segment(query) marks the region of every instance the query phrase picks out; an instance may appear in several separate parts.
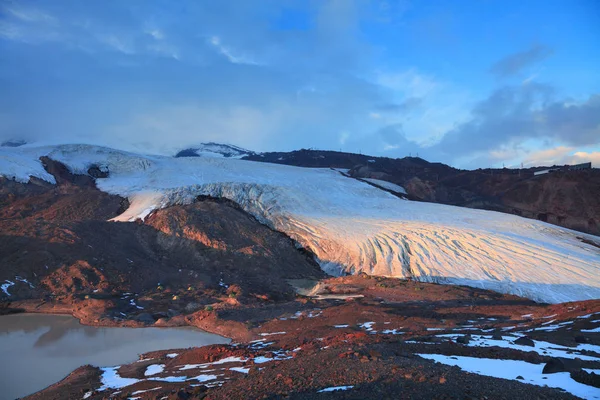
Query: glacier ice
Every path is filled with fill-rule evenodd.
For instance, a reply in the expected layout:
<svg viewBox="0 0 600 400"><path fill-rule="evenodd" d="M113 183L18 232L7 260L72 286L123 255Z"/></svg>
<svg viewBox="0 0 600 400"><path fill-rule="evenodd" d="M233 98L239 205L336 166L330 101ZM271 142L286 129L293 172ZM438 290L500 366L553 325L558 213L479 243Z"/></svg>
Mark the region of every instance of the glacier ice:
<svg viewBox="0 0 600 400"><path fill-rule="evenodd" d="M330 169L306 168L213 157L177 158L137 154L91 145L71 145L36 147L27 145L15 148L0 148L0 174L24 182L32 176L54 183L54 178L43 169L38 157L45 155L63 163L74 173L83 173L93 164L109 170L109 177L97 179L97 186L103 191L128 197L132 206L114 221L128 221L145 217L153 210L171 205L191 203L200 195L226 198L235 202L263 223L288 235L300 245L310 249L329 273L366 273L375 275L410 278L423 281L466 285L519 295L538 301L553 303L600 298L600 250L580 241L579 237L600 243L600 238L541 222L502 213L402 200L384 191Z"/></svg>

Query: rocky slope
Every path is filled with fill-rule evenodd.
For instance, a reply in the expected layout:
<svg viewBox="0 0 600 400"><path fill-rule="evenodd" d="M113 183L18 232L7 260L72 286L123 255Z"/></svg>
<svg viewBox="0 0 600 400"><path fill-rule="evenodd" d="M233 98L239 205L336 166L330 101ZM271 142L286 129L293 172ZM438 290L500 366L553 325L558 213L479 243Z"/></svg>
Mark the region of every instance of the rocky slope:
<svg viewBox="0 0 600 400"><path fill-rule="evenodd" d="M466 287L439 285L364 276L354 276L321 281L312 291L313 296L257 307L218 311L216 316L222 323L244 319L251 325L252 341L190 349L171 349L141 355L139 361L128 365L100 368L85 366L75 371L64 380L28 399L100 399L104 398L177 399L257 399L270 398L319 399L413 398L418 399L507 399L522 398L545 399L600 398L600 335L600 301L593 301L547 306L524 299Z"/></svg>
<svg viewBox="0 0 600 400"><path fill-rule="evenodd" d="M2 197L0 204L0 281L4 282L0 299L12 302L12 308L50 312L70 312L87 323L106 324L189 324L183 317L207 306L216 307L294 298L295 294L287 279L307 277L317 278L325 276L311 256L298 250L289 238L264 226L232 204L208 198L200 198L193 203L157 211L144 222L116 223L107 221L123 212L129 205L126 199L100 191L88 175L71 175L62 164L46 159L46 168L57 180L56 186L37 181L24 184L0 178Z"/></svg>

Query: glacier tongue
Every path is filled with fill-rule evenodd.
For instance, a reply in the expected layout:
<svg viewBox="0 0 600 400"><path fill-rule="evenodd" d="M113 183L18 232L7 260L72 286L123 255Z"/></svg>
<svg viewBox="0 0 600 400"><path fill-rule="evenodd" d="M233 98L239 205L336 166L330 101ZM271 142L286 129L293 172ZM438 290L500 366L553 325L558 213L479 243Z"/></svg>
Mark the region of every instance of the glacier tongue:
<svg viewBox="0 0 600 400"><path fill-rule="evenodd" d="M467 285L520 295L539 301L559 302L600 298L600 250L577 239L578 235L596 242L598 238L536 221L494 212L401 200L386 192L328 169L303 168L222 158L176 158L141 155L88 145L61 146L0 149L0 174L22 180L34 175L52 181L37 160L43 154L63 163L74 172L83 172L93 164L108 168L110 177L96 180L98 187L106 192L127 196L132 206L115 221L127 221L145 217L155 208L192 202L199 194L227 198L237 203L260 221L287 234L303 246L312 250L326 271L356 273L363 271L369 274L412 278L424 281Z"/></svg>

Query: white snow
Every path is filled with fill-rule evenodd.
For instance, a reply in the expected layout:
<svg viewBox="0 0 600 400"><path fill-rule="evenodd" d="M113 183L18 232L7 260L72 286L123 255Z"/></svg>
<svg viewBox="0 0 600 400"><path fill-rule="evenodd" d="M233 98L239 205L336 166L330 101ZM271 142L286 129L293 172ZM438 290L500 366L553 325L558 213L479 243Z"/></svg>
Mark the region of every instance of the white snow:
<svg viewBox="0 0 600 400"><path fill-rule="evenodd" d="M248 374L250 369L249 368L237 367L231 367L230 370L242 373Z"/></svg>
<svg viewBox="0 0 600 400"><path fill-rule="evenodd" d="M148 366L144 374L146 376L150 376L158 374L164 371L165 364L154 364Z"/></svg>
<svg viewBox="0 0 600 400"><path fill-rule="evenodd" d="M561 322L556 324L550 325L546 325L550 323L551 322L544 323L542 324L543 326L538 327L527 330L524 332L541 331L554 331L563 327L569 325L573 324L573 321L564 321L566 322ZM550 321L554 323L555 320Z"/></svg>
<svg viewBox="0 0 600 400"><path fill-rule="evenodd" d="M203 374L201 375L199 375L189 379L192 380L197 380L200 382L204 382L217 379L217 375Z"/></svg>
<svg viewBox="0 0 600 400"><path fill-rule="evenodd" d="M213 365L215 365L222 364L230 362L245 362L246 360L240 357L230 356L214 362L208 364Z"/></svg>
<svg viewBox="0 0 600 400"><path fill-rule="evenodd" d="M380 332L383 334L387 334L398 335L406 333L399 330L403 328L400 328L396 329L387 329Z"/></svg>
<svg viewBox="0 0 600 400"><path fill-rule="evenodd" d="M369 178L364 178L363 180L367 181L383 188L394 192L403 194L407 194L406 190L403 187L387 181Z"/></svg>
<svg viewBox="0 0 600 400"><path fill-rule="evenodd" d="M132 395L135 395L144 393L161 389L163 387L159 387L161 386L153 388L144 390L139 390L132 393Z"/></svg>
<svg viewBox="0 0 600 400"><path fill-rule="evenodd" d="M15 283L11 281L7 280L6 279L4 284L0 285L0 289L7 295L5 296L11 296L9 292L8 293L8 288L15 285Z"/></svg>
<svg viewBox="0 0 600 400"><path fill-rule="evenodd" d="M136 304L134 299L130 299L130 305L134 306L138 309L144 309L144 307L142 307Z"/></svg>
<svg viewBox="0 0 600 400"><path fill-rule="evenodd" d="M193 152L197 155L201 157L211 157L220 158L224 157L233 158L241 158L247 155L255 154L248 150L235 146L226 144L212 143L203 143L198 146L193 146Z"/></svg>
<svg viewBox="0 0 600 400"><path fill-rule="evenodd" d="M366 323L358 324L359 327L364 329L368 331L373 331L373 330L372 326L376 323L374 322L364 322Z"/></svg>
<svg viewBox="0 0 600 400"><path fill-rule="evenodd" d="M589 373L593 373L599 375L600 373L600 369L594 369L586 368L582 368L582 370Z"/></svg>
<svg viewBox="0 0 600 400"><path fill-rule="evenodd" d="M468 285L528 297L535 300L553 303L600 298L600 254L594 246L581 242L578 237L598 242L597 237L558 227L542 222L506 214L427 203L400 200L391 194L328 169L304 168L223 158L202 157L180 158L140 155L96 146L74 145L36 147L0 148L0 174L25 182L31 175L54 183L54 178L44 171L38 157L45 155L64 163L72 172L83 173L93 164L109 170L109 177L95 181L101 190L128 197L133 205L115 221L128 221L147 216L153 209L192 202L199 195L222 197L234 201L260 221L289 235L300 245L312 250L324 269L331 273L365 273L382 276L411 277L421 281Z"/></svg>
<svg viewBox="0 0 600 400"><path fill-rule="evenodd" d="M277 335L286 334L286 332L273 332L271 333L260 333L261 336L266 336Z"/></svg>
<svg viewBox="0 0 600 400"><path fill-rule="evenodd" d="M345 328L350 326L347 324L341 324L339 325L334 325L335 328Z"/></svg>
<svg viewBox="0 0 600 400"><path fill-rule="evenodd" d="M258 356L253 359L254 363L257 364L265 363L273 360L273 358L266 357L264 356Z"/></svg>
<svg viewBox="0 0 600 400"><path fill-rule="evenodd" d="M597 333L600 332L600 327L595 327L597 328L589 329L581 329L581 332L593 333Z"/></svg>
<svg viewBox="0 0 600 400"><path fill-rule="evenodd" d="M184 365L180 368L178 369L181 371L190 369L201 368L207 368L210 366L217 365L234 362L243 362L248 361L245 359L240 357L230 356L217 361L201 364L188 364Z"/></svg>
<svg viewBox="0 0 600 400"><path fill-rule="evenodd" d="M515 344L514 342L520 336L502 336L502 340L496 340L483 336L473 335L466 346L473 347L499 347L513 349L528 352L532 351L544 356L568 358L572 359L579 358L586 361L600 361L600 358L581 354L580 351L585 350L597 352L600 354L600 346L580 344L576 347L571 347L563 346L543 341L533 340L535 346L534 347ZM454 334L442 334L435 337L446 338L455 340L462 335Z"/></svg>
<svg viewBox="0 0 600 400"><path fill-rule="evenodd" d="M338 386L325 388L318 391L318 393L326 392L341 391L348 390L354 387L353 385L349 386Z"/></svg>
<svg viewBox="0 0 600 400"><path fill-rule="evenodd" d="M141 381L134 378L124 378L119 375L117 371L121 366L116 366L114 367L100 368L102 372L101 380L102 386L97 390L102 391L108 389L117 389L132 385Z"/></svg>
<svg viewBox="0 0 600 400"><path fill-rule="evenodd" d="M598 314L600 313L592 313L588 314L576 317L579 319L585 319L589 318L594 315Z"/></svg>
<svg viewBox="0 0 600 400"><path fill-rule="evenodd" d="M34 285L32 284L26 279L19 276L17 276L14 278L18 281L28 284L30 288L34 288Z"/></svg>
<svg viewBox="0 0 600 400"><path fill-rule="evenodd" d="M432 354L418 354L420 357L438 362L446 365L457 366L465 371L482 375L505 379L516 380L516 376L521 376L525 379L517 381L529 384L560 388L576 396L587 399L600 399L600 389L579 383L571 378L568 372L549 374L542 375L544 364L534 364L523 361L467 357L461 356L451 356Z"/></svg>
<svg viewBox="0 0 600 400"><path fill-rule="evenodd" d="M169 382L183 382L189 379L187 376L168 376L166 377L160 377L148 378L148 380L158 381Z"/></svg>
<svg viewBox="0 0 600 400"><path fill-rule="evenodd" d="M170 353L165 356L169 358L174 358L178 356L178 353Z"/></svg>

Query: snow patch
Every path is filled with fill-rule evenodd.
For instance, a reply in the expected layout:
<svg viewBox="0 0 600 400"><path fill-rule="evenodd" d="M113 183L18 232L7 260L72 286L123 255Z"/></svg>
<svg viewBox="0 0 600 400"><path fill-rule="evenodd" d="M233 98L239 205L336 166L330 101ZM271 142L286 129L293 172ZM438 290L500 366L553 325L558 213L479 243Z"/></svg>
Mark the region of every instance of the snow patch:
<svg viewBox="0 0 600 400"><path fill-rule="evenodd" d="M164 370L165 364L154 364L148 366L144 374L146 376L150 376L158 374L163 372Z"/></svg>
<svg viewBox="0 0 600 400"><path fill-rule="evenodd" d="M487 376L512 380L516 380L516 376L521 376L525 379L518 381L539 386L547 386L555 388L560 388L576 396L587 399L600 399L600 389L582 384L570 378L570 373L564 372L544 375L542 372L545 364L533 364L523 361L480 358L460 356L451 356L432 354L416 354L423 358L435 361L446 365L457 366L463 370L469 372Z"/></svg>
<svg viewBox="0 0 600 400"><path fill-rule="evenodd" d="M15 285L15 283L11 281L7 280L6 279L4 284L0 285L0 289L4 292L6 296L10 296L12 295L8 292L8 288Z"/></svg>
<svg viewBox="0 0 600 400"><path fill-rule="evenodd" d="M581 351L586 350L600 353L600 346L581 344L576 347L567 347L543 341L533 340L534 347L515 344L514 342L520 336L502 336L502 340L496 340L483 336L473 335L466 346L473 347L499 347L506 348L528 352L533 351L543 356L569 358L572 359L579 358L585 361L600 361L600 357L594 357L586 355L580 354ZM452 334L444 334L440 335L436 335L436 337L455 340L462 335Z"/></svg>
<svg viewBox="0 0 600 400"><path fill-rule="evenodd" d="M318 393L328 392L339 391L343 391L351 389L355 386L351 385L349 386L341 386L329 387L319 390Z"/></svg>

